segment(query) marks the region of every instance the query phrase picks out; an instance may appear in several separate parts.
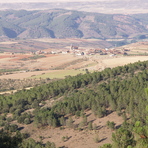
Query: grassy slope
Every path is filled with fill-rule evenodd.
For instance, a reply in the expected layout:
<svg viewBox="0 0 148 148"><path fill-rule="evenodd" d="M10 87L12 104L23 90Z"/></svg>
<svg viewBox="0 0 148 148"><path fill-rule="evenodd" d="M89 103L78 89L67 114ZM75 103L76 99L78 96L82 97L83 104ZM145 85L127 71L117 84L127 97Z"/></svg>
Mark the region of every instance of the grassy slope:
<svg viewBox="0 0 148 148"><path fill-rule="evenodd" d="M55 70L55 71L48 73L40 75L38 75L31 78L51 78L49 79L58 78L66 78L64 77L71 75L69 76L74 76L80 74L80 73L84 74L85 72L86 71L78 70Z"/></svg>

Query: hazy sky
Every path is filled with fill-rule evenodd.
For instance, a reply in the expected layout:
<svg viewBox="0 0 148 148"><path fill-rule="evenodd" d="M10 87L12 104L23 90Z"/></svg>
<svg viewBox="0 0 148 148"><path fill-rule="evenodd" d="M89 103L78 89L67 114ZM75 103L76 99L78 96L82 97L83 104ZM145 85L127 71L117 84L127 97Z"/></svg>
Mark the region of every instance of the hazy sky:
<svg viewBox="0 0 148 148"><path fill-rule="evenodd" d="M83 2L90 1L88 2L97 1L119 1L117 0L0 0L0 3L11 3L20 2L18 3L27 2L76 2L74 1L79 2Z"/></svg>

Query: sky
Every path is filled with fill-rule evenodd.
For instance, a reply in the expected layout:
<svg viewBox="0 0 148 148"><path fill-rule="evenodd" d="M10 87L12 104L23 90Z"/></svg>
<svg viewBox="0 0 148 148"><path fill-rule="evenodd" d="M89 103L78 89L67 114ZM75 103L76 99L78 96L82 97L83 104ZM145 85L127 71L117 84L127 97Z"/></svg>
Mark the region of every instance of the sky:
<svg viewBox="0 0 148 148"><path fill-rule="evenodd" d="M19 2L17 3L30 2L86 2L86 1L90 2L90 0L55 0L57 1L51 0L0 0L0 3L14 3ZM91 2L94 1L119 1L117 0L91 0Z"/></svg>

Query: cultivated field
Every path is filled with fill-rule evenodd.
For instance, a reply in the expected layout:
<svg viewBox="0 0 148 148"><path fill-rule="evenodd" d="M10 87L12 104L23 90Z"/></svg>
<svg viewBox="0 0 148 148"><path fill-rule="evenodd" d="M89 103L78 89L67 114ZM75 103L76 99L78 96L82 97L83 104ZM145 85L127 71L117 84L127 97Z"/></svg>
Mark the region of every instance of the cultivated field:
<svg viewBox="0 0 148 148"><path fill-rule="evenodd" d="M130 56L125 56L127 57L117 57L110 59L106 59L102 60L102 64L106 67L110 67L111 68L119 66L122 66L127 64L136 62L140 61L144 61L148 60L148 56L132 56L134 57Z"/></svg>
<svg viewBox="0 0 148 148"><path fill-rule="evenodd" d="M145 42L139 42L128 45L123 46L125 49L129 49L131 54L138 54L147 53L148 55L148 42L147 41Z"/></svg>
<svg viewBox="0 0 148 148"><path fill-rule="evenodd" d="M29 57L34 57L34 55L28 54L8 54L3 53L1 54L0 55L0 69L13 69L30 70L39 69L44 70L55 69L55 68L60 66L61 65L75 61L83 57L78 57L71 55L63 55L61 54L57 55L51 54L45 55L41 58L34 59Z"/></svg>
<svg viewBox="0 0 148 148"><path fill-rule="evenodd" d="M117 56L111 57L108 55L100 55L98 54L90 56L75 56L68 54L54 54L44 55L44 57L37 59L28 59L34 55L26 54L13 54L15 55L7 54L0 54L0 70L2 69L9 70L18 69L22 71L13 72L9 72L1 73L0 79L14 79L35 78L48 78L46 77L53 78L64 78L65 76L72 75L76 75L80 73L85 73L85 69L87 69L90 71L94 71L98 70L100 71L108 67L112 68L117 66L121 66L129 63L133 63L135 62L148 60L148 56ZM25 58L28 60L21 60Z"/></svg>

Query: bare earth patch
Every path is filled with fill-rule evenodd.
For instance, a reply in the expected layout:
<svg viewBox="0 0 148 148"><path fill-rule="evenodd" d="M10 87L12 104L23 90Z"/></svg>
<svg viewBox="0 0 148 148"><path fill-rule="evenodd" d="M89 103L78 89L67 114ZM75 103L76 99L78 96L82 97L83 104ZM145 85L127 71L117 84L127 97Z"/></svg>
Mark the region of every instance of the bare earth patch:
<svg viewBox="0 0 148 148"><path fill-rule="evenodd" d="M95 123L97 126L97 130L88 130L87 128L81 131L72 129L66 127L66 128L62 130L59 128L55 128L47 127L40 129L37 128L32 125L34 124L29 125L25 125L23 130L21 131L30 133L31 137L38 141L40 140L40 136L44 137L43 143L48 141L53 142L56 144L56 147L60 147L65 146L69 148L98 148L98 146L100 146L106 143L111 143L112 130L107 127L106 124L107 121L112 121L116 123L116 127L117 126L121 125L123 121L122 117L119 116L114 112L105 117L101 118L98 118L93 115L91 111L87 111L86 113L88 122L93 121L93 125ZM76 119L78 118L73 117L74 123L78 123L82 121L82 118ZM97 143L96 143L94 139L96 139L95 138L97 134L101 142ZM68 136L68 140L64 142L61 138L66 136Z"/></svg>

